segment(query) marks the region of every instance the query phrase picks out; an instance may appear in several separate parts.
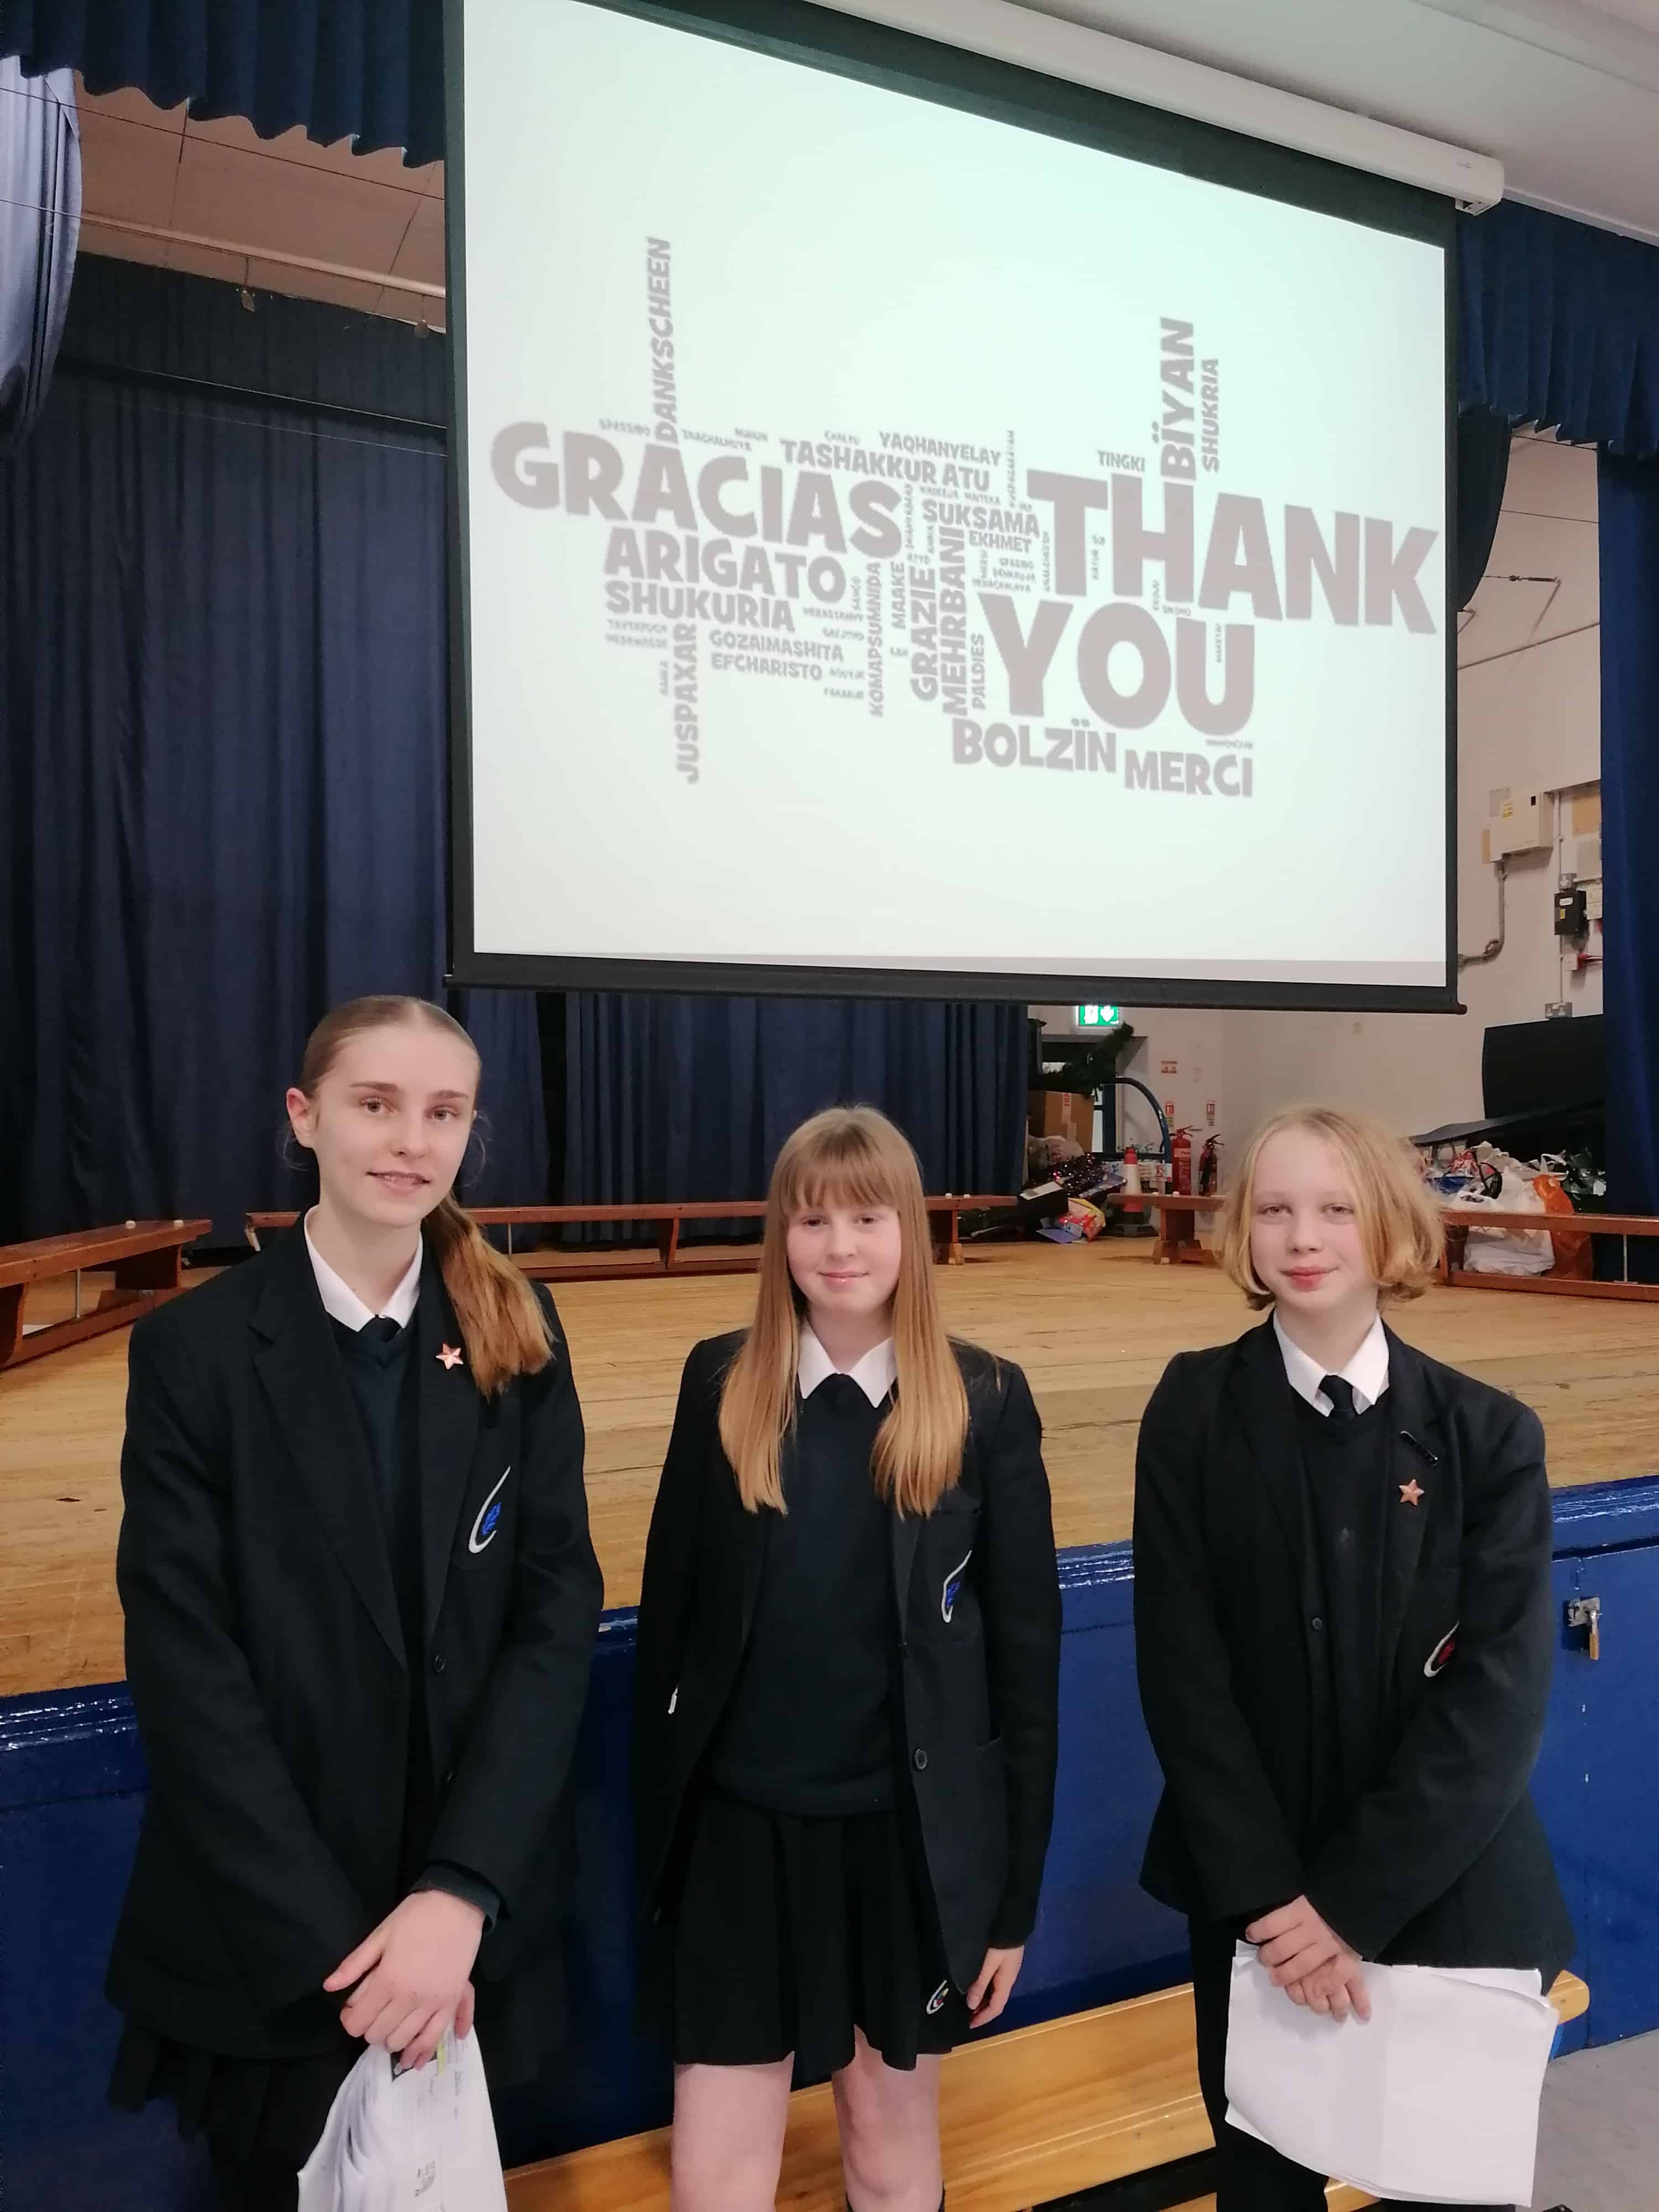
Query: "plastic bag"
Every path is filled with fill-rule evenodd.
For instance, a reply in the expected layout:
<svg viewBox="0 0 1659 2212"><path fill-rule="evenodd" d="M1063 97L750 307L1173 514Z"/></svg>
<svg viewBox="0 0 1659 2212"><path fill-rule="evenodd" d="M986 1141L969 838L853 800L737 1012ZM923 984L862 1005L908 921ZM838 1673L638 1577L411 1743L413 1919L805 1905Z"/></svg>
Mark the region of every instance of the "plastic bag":
<svg viewBox="0 0 1659 2212"><path fill-rule="evenodd" d="M1575 1210L1580 1212L1591 1212L1605 1207L1607 1195L1607 1176L1596 1167L1588 1151L1581 1151L1566 1157L1562 1171L1563 1187Z"/></svg>
<svg viewBox="0 0 1659 2212"><path fill-rule="evenodd" d="M1551 1240L1554 1258L1549 1274L1557 1279L1589 1279L1593 1272L1591 1235L1586 1231L1570 1234L1552 1230ZM1573 1216L1576 1211L1559 1173L1547 1171L1534 1177L1534 1188L1549 1214Z"/></svg>
<svg viewBox="0 0 1659 2212"><path fill-rule="evenodd" d="M1519 1276L1545 1274L1553 1267L1556 1255L1548 1232L1469 1227L1462 1265L1468 1272ZM1483 1146L1478 1157L1487 1190L1496 1182L1497 1190L1484 1199L1471 1190L1457 1202L1471 1208L1484 1204L1505 1212L1544 1213L1545 1203L1528 1170L1510 1156Z"/></svg>

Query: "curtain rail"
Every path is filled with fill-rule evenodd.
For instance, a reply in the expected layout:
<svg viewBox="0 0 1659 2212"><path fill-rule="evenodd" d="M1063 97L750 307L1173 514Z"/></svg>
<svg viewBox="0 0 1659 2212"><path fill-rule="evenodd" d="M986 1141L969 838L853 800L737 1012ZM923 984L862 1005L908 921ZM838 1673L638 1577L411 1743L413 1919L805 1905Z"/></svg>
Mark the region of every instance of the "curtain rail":
<svg viewBox="0 0 1659 2212"><path fill-rule="evenodd" d="M307 416L343 419L368 428L412 432L447 441L446 423L298 395L244 386L166 371L62 354L54 373L167 392L201 399L213 399L281 409Z"/></svg>
<svg viewBox="0 0 1659 2212"><path fill-rule="evenodd" d="M217 237L82 211L82 228L108 230L172 245L176 244L223 252L251 263L257 261L315 274L330 276L442 301L446 296L446 286L299 254L252 246Z"/></svg>

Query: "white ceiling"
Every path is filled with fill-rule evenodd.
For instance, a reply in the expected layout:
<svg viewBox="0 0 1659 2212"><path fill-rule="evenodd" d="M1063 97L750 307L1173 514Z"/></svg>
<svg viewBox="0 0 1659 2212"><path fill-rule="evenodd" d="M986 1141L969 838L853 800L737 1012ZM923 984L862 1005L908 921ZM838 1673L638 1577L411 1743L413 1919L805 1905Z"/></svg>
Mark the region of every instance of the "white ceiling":
<svg viewBox="0 0 1659 2212"><path fill-rule="evenodd" d="M1034 11L1069 18L1498 157L1512 196L1639 236L1659 238L1659 0L1044 0ZM86 248L440 325L442 298L375 280L394 277L435 289L444 283L441 162L411 172L393 150L359 157L347 143L317 148L298 129L264 142L240 119L201 124L128 91L82 100ZM100 225L100 216L191 238L139 236ZM296 268L272 253L329 264L325 270Z"/></svg>
<svg viewBox="0 0 1659 2212"><path fill-rule="evenodd" d="M1499 158L1509 195L1631 234L1659 240L1659 0L1045 0L1037 11L1085 24ZM1632 80L1639 69L1654 88Z"/></svg>

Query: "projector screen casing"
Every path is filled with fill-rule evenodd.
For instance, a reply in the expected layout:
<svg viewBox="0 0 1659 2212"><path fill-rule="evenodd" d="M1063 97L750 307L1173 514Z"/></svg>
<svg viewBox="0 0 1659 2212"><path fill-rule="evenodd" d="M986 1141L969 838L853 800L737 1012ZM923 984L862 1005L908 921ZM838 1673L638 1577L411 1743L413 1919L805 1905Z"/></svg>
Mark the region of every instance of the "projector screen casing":
<svg viewBox="0 0 1659 2212"><path fill-rule="evenodd" d="M1088 999L1147 1005L1460 1012L1456 994L1455 235L1452 205L1428 193L854 17L788 0L767 7L764 34L753 28L753 9L733 6L658 7L641 0L580 0L582 5L694 33L1186 175L1430 244L1443 251L1444 270L1444 608L1437 607L1445 683L1443 981L1431 984L1291 982L1132 973L812 965L511 952L477 945L475 930L468 506L467 322L463 0L446 0L449 403L450 883L451 980L457 985L1061 1002ZM706 866L741 870L741 854L714 852ZM557 100L550 102L549 129L557 130ZM1103 847L1097 865L1109 870L1111 852Z"/></svg>

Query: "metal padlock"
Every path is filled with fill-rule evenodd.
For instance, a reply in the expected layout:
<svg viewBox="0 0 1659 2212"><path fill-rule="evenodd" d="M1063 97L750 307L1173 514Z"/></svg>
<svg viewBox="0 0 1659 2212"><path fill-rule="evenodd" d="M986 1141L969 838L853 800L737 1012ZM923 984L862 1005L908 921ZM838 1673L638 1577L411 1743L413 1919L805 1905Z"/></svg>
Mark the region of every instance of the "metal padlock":
<svg viewBox="0 0 1659 2212"><path fill-rule="evenodd" d="M1593 1661L1600 1660L1600 1625L1601 1601L1596 1595L1567 1601L1565 1610L1565 1625L1570 1629L1586 1632L1588 1656Z"/></svg>

